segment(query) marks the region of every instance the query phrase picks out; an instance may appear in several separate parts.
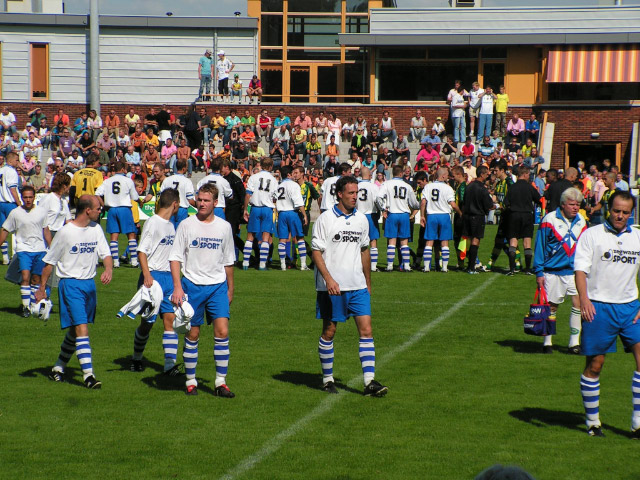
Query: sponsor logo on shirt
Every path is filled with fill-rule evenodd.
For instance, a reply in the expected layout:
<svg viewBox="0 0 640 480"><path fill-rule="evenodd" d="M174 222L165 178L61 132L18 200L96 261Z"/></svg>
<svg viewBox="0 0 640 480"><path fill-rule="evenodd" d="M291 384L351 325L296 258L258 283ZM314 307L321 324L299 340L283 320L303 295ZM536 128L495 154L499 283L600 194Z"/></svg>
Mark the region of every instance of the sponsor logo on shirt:
<svg viewBox="0 0 640 480"><path fill-rule="evenodd" d="M78 243L72 246L69 251L70 254L81 254L90 253L88 254L94 253L97 247L98 241L88 242Z"/></svg>
<svg viewBox="0 0 640 480"><path fill-rule="evenodd" d="M216 250L220 248L223 242L222 238L198 237L191 241L190 248L196 248Z"/></svg>
<svg viewBox="0 0 640 480"><path fill-rule="evenodd" d="M635 265L639 256L640 256L640 251L625 250L615 249L611 249L605 252L604 252L601 258L601 261L616 263L631 264Z"/></svg>
<svg viewBox="0 0 640 480"><path fill-rule="evenodd" d="M174 241L174 235L167 235L160 240L159 245L173 245Z"/></svg>
<svg viewBox="0 0 640 480"><path fill-rule="evenodd" d="M336 243L342 242L353 243L360 242L360 240L362 235L362 231L340 231L333 236L333 242Z"/></svg>

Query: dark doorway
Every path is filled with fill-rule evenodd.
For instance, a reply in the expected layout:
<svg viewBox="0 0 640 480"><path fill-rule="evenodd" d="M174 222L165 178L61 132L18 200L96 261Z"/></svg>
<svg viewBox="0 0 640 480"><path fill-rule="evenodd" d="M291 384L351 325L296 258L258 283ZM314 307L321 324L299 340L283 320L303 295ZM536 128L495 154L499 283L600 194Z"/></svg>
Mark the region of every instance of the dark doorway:
<svg viewBox="0 0 640 480"><path fill-rule="evenodd" d="M337 95L338 75L338 68L337 64L332 66L318 66L317 71L317 77L318 103L334 103L338 101L336 97L326 96L329 95Z"/></svg>
<svg viewBox="0 0 640 480"><path fill-rule="evenodd" d="M290 71L290 102L295 103L309 103L310 78L310 71L309 67L292 67Z"/></svg>
<svg viewBox="0 0 640 480"><path fill-rule="evenodd" d="M584 143L567 143L565 149L565 168L570 167L577 167L578 161L583 161L587 170L594 164L601 170L604 160L609 159L612 165L618 165L624 175L628 174L629 165L621 165L620 150L620 143L588 142Z"/></svg>

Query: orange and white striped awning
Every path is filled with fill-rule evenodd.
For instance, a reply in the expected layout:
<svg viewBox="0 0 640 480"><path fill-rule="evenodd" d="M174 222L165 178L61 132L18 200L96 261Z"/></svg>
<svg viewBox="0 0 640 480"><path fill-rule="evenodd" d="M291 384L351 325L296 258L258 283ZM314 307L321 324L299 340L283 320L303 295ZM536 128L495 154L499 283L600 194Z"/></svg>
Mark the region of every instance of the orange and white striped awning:
<svg viewBox="0 0 640 480"><path fill-rule="evenodd" d="M583 82L587 83L598 82L640 82L640 45L591 45L589 46L564 46L552 47L549 52L547 70L547 83L566 83Z"/></svg>

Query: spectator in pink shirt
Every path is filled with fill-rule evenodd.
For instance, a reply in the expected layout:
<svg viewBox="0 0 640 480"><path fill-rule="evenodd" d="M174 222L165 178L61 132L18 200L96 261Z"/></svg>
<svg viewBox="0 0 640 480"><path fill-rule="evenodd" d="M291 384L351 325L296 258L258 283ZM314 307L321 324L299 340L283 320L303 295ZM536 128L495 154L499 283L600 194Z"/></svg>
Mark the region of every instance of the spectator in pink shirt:
<svg viewBox="0 0 640 480"><path fill-rule="evenodd" d="M300 125L301 130L305 130L309 134L313 124L311 118L307 115L305 111L301 111L299 116L296 118L294 122L294 126Z"/></svg>
<svg viewBox="0 0 640 480"><path fill-rule="evenodd" d="M440 159L439 151L438 153L430 142L425 143L427 144L422 144L422 147L418 154L416 158L416 164L414 170L417 171L423 170L428 171L433 164L439 163Z"/></svg>
<svg viewBox="0 0 640 480"><path fill-rule="evenodd" d="M517 113L514 113L512 119L508 123L507 127L508 137L510 138L514 137L517 138L519 143L522 144L524 143L524 134L525 126L524 122Z"/></svg>
<svg viewBox="0 0 640 480"><path fill-rule="evenodd" d="M165 168L169 168L172 172L174 169L177 157L177 148L173 142L171 138L168 138L163 146L161 150L161 157L165 164Z"/></svg>

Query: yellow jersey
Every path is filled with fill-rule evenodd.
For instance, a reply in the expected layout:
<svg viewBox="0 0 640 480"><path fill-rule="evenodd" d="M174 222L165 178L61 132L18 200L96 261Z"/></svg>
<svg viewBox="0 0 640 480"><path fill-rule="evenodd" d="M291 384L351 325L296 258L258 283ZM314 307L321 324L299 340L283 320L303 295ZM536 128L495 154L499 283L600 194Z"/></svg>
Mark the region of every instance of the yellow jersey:
<svg viewBox="0 0 640 480"><path fill-rule="evenodd" d="M96 190L103 182L103 177L102 173L95 169L91 168L83 168L75 173L72 179L71 186L76 186L75 197L78 198L85 194L94 195Z"/></svg>

